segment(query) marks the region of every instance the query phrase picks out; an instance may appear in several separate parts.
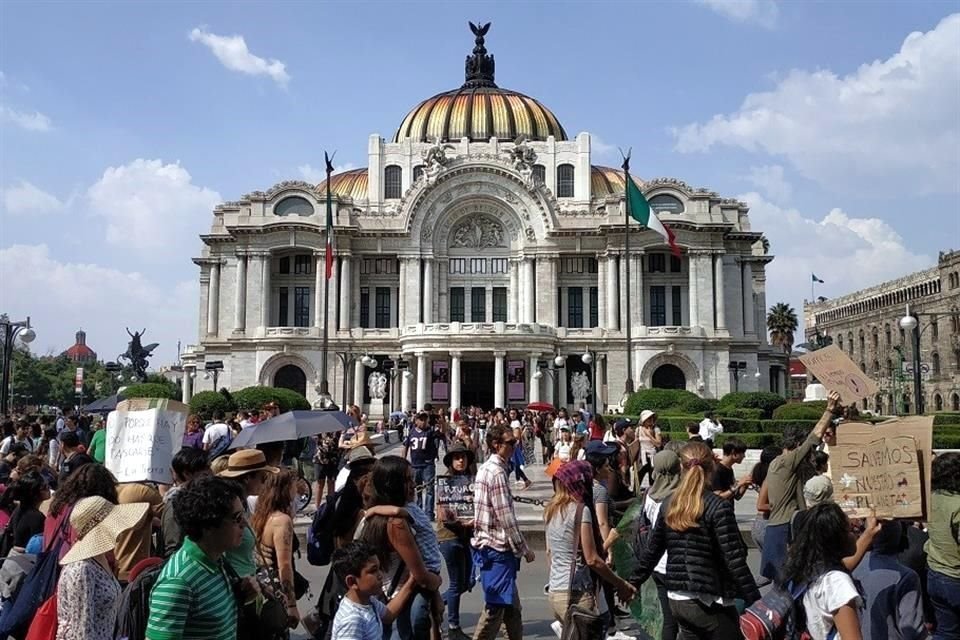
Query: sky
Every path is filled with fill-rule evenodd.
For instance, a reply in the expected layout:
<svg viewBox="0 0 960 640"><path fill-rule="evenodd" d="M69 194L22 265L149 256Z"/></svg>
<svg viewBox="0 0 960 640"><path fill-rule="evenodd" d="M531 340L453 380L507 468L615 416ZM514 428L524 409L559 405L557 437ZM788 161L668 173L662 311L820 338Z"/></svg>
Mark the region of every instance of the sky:
<svg viewBox="0 0 960 640"><path fill-rule="evenodd" d="M801 316L812 272L825 281L815 292L830 298L934 265L939 251L960 248L960 1L780 2L773 0L704 0L685 2L268 2L0 2L0 310L17 320L30 316L37 335L32 350L41 354L65 350L81 327L100 358L112 360L126 348L126 329L146 329L145 343L160 342L152 366L174 363L178 344L198 342L199 268L190 261L202 251L198 235L209 230L213 205L288 179L320 180L324 150L336 151L338 169L363 167L370 133L391 137L408 110L423 99L462 84L464 58L474 46L466 21L492 21L486 48L497 57L497 85L531 95L552 109L571 137L582 130L593 134L594 164L620 165L617 147L633 149L632 171L640 178L673 177L749 203L752 229L765 232L776 258L767 268L767 302L790 302Z"/></svg>

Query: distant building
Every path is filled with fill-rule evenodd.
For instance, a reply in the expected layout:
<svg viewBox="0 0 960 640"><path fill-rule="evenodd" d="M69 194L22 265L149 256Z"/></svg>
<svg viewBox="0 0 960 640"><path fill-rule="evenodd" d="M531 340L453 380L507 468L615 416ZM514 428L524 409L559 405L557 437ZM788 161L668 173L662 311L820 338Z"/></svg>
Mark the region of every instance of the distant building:
<svg viewBox="0 0 960 640"><path fill-rule="evenodd" d="M800 353L794 351L789 361L789 384L786 398L790 401L802 401L805 396L805 390L808 383L808 376L806 367L799 359Z"/></svg>
<svg viewBox="0 0 960 640"><path fill-rule="evenodd" d="M880 385L880 392L873 398L863 400L862 408L889 414L910 413L914 408L911 340L899 323L909 303L911 312L919 317L921 348L922 400L927 411L960 411L960 251L941 252L936 266L838 298L804 305L806 339L811 341L818 332L829 337Z"/></svg>
<svg viewBox="0 0 960 640"><path fill-rule="evenodd" d="M62 355L66 355L72 362L81 363L95 362L97 359L97 354L91 348L86 345L86 334L83 330L79 330L75 335L76 339L76 343L65 351Z"/></svg>

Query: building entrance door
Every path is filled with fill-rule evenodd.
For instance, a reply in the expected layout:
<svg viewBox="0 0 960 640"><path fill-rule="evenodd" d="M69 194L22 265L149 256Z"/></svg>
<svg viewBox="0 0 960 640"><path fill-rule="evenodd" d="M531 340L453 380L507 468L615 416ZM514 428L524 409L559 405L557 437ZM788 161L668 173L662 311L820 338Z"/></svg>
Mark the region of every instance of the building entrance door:
<svg viewBox="0 0 960 640"><path fill-rule="evenodd" d="M461 366L461 403L463 407L477 406L487 410L494 408L494 362L462 361Z"/></svg>

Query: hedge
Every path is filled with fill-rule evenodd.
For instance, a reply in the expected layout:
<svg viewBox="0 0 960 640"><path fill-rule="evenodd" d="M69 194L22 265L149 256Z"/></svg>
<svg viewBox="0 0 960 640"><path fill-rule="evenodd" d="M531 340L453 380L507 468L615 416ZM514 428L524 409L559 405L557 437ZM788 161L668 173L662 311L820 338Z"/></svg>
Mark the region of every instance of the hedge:
<svg viewBox="0 0 960 640"><path fill-rule="evenodd" d="M810 419L818 420L826 409L826 401L811 401L813 402L791 403L785 404L776 408L772 414L772 419L783 420Z"/></svg>
<svg viewBox="0 0 960 640"><path fill-rule="evenodd" d="M716 401L702 398L691 392L685 390L663 389L645 389L634 393L629 397L625 405L625 413L629 414L638 415L644 410L652 410L662 414L680 413L685 414L702 413L716 406Z"/></svg>
<svg viewBox="0 0 960 640"><path fill-rule="evenodd" d="M212 391L202 391L193 395L189 404L191 413L199 415L202 419L207 420L212 419L213 415L217 410L226 413L236 410L236 406L229 394Z"/></svg>
<svg viewBox="0 0 960 640"><path fill-rule="evenodd" d="M960 425L960 413L952 412L935 413L934 420L934 426L949 425Z"/></svg>
<svg viewBox="0 0 960 640"><path fill-rule="evenodd" d="M778 446L782 443L780 434L774 433L737 433L735 434L721 434L715 440L715 444L719 449L727 439L735 438L743 442L750 448L762 448L768 446ZM933 438L933 449L960 449L960 435L942 435L935 432ZM684 431L662 432L672 440L685 442L688 438L688 434Z"/></svg>
<svg viewBox="0 0 960 640"><path fill-rule="evenodd" d="M716 410L721 413L726 409L761 409L762 415L757 417L770 418L775 409L786 403L786 400L778 394L767 392L735 392L727 394L721 398Z"/></svg>
<svg viewBox="0 0 960 640"><path fill-rule="evenodd" d="M763 409L757 408L718 408L716 413L721 422L730 419L747 419L758 420L764 417L764 413Z"/></svg>
<svg viewBox="0 0 960 640"><path fill-rule="evenodd" d="M305 397L298 393L289 389L257 386L251 386L237 391L232 394L237 410L258 410L270 402L275 402L279 407L281 412L286 412L292 410L308 410L312 407Z"/></svg>
<svg viewBox="0 0 960 640"><path fill-rule="evenodd" d="M136 398L156 398L177 399L176 389L167 384L155 383L140 383L129 385L122 394L125 399Z"/></svg>

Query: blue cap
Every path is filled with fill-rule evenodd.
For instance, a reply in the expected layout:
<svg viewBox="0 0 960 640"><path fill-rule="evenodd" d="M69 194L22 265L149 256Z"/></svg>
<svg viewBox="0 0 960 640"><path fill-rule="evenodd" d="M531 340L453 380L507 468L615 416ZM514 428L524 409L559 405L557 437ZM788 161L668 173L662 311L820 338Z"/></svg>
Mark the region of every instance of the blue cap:
<svg viewBox="0 0 960 640"><path fill-rule="evenodd" d="M587 455L595 454L603 456L609 456L615 454L618 450L616 446L610 445L600 440L591 440L586 445L585 450Z"/></svg>

